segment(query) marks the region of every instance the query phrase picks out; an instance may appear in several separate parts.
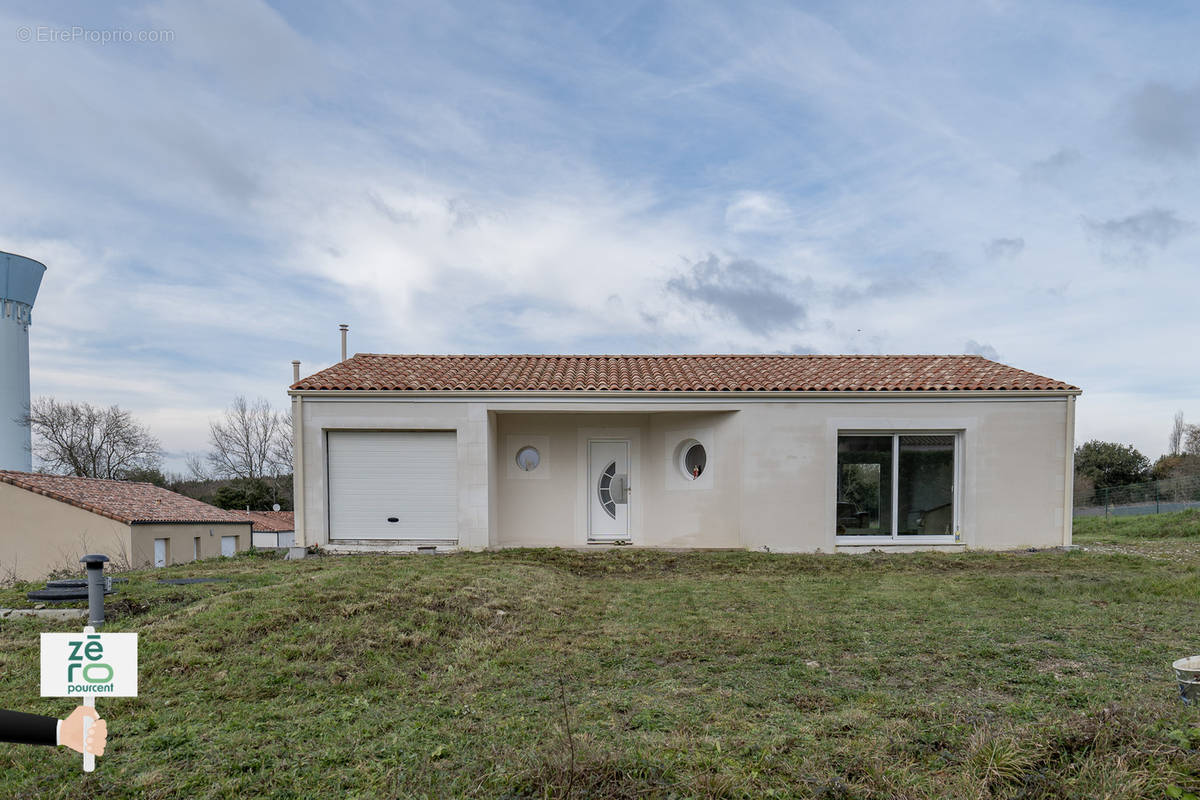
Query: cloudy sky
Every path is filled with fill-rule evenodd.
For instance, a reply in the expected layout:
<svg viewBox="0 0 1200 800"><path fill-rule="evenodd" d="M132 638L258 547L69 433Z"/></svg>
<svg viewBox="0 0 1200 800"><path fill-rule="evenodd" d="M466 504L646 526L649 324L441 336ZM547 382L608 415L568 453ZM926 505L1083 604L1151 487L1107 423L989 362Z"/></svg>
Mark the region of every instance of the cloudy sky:
<svg viewBox="0 0 1200 800"><path fill-rule="evenodd" d="M1200 12L1193 3L1006 2L806 3L370 3L272 5L246 0L47 4L8 2L0 13L0 247L48 264L32 330L33 394L129 407L161 437L177 470L185 452L204 450L207 421L237 394L266 397L283 408L294 357L308 373L337 360L337 323L350 323L352 352L666 352L977 353L1082 386L1077 436L1131 442L1153 458L1162 452L1175 410L1200 423L1200 206L1200 70L1194 57Z"/></svg>

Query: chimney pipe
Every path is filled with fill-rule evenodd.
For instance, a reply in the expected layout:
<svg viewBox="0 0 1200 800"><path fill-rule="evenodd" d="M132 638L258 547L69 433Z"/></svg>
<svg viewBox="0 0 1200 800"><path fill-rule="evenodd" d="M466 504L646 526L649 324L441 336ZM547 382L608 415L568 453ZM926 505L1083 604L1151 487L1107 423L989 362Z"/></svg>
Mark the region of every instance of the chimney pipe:
<svg viewBox="0 0 1200 800"><path fill-rule="evenodd" d="M301 362L298 360L292 360L293 378L293 384L298 383L300 376L300 368Z"/></svg>
<svg viewBox="0 0 1200 800"><path fill-rule="evenodd" d="M340 324L339 328L341 335L341 361L345 361L347 358L347 340L348 324Z"/></svg>

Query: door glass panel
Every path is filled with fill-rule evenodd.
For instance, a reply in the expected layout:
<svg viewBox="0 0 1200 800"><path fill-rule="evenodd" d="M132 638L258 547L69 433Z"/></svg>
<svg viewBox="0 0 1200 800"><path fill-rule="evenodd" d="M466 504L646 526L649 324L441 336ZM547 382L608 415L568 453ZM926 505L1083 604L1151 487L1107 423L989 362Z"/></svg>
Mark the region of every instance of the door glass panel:
<svg viewBox="0 0 1200 800"><path fill-rule="evenodd" d="M891 510L892 436L838 436L838 482L836 531L838 535L892 536Z"/></svg>
<svg viewBox="0 0 1200 800"><path fill-rule="evenodd" d="M616 472L616 461L609 464L600 476L598 483L598 495L601 505L608 516L616 520L616 501L613 496L612 491L612 485Z"/></svg>
<svg viewBox="0 0 1200 800"><path fill-rule="evenodd" d="M954 534L954 435L901 435L899 441L898 510L898 534L929 536Z"/></svg>

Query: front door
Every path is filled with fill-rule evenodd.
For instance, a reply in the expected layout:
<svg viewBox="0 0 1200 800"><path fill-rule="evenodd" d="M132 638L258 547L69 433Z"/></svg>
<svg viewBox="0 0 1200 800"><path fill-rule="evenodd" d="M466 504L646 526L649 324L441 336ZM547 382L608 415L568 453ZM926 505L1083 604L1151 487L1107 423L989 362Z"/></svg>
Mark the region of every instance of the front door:
<svg viewBox="0 0 1200 800"><path fill-rule="evenodd" d="M221 536L221 555L227 557L235 556L236 550L237 536Z"/></svg>
<svg viewBox="0 0 1200 800"><path fill-rule="evenodd" d="M630 446L627 440L589 440L589 463L587 493L589 500L589 541L605 541L628 540L630 536L630 505L629 454Z"/></svg>
<svg viewBox="0 0 1200 800"><path fill-rule="evenodd" d="M166 567L168 558L167 553L167 539L163 538L154 539L154 567Z"/></svg>

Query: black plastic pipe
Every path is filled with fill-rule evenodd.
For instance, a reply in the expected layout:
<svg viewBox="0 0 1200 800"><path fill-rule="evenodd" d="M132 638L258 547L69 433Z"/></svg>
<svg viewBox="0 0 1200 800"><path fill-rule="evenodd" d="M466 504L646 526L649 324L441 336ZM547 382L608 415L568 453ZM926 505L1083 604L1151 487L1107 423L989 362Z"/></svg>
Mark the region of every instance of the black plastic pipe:
<svg viewBox="0 0 1200 800"><path fill-rule="evenodd" d="M105 583L103 572L104 564L110 560L106 555L98 554L87 554L79 560L86 566L87 574L89 625L98 628L104 624L104 605Z"/></svg>

